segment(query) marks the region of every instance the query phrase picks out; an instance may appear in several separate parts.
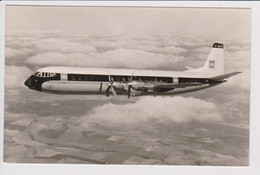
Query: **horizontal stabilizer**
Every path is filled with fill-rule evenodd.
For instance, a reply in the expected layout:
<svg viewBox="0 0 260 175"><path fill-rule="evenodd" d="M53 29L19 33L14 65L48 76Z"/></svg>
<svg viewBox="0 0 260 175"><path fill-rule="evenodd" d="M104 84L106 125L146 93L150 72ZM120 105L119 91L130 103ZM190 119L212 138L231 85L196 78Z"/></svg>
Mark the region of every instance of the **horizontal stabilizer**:
<svg viewBox="0 0 260 175"><path fill-rule="evenodd" d="M230 77L240 73L242 72L235 71L237 72L226 73L228 74L224 74L217 76L209 78L212 80L214 80L218 81L223 80Z"/></svg>
<svg viewBox="0 0 260 175"><path fill-rule="evenodd" d="M188 87L201 85L201 83L194 82L192 83L185 83L171 84L163 84L159 85L161 84L155 85L155 88L166 88L164 89L171 88L184 88Z"/></svg>

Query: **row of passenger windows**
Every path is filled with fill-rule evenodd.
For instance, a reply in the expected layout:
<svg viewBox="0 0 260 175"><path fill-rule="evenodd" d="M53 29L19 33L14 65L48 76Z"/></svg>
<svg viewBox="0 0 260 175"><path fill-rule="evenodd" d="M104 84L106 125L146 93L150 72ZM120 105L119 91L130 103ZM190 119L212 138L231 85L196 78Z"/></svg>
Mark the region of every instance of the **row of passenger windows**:
<svg viewBox="0 0 260 175"><path fill-rule="evenodd" d="M173 82L173 78L169 77L148 77L140 76L136 76L132 78L134 79L133 80L139 81L150 82L148 81L155 82L155 81L160 82L171 83Z"/></svg>
<svg viewBox="0 0 260 175"><path fill-rule="evenodd" d="M53 77L57 74L56 73L46 72L37 72L36 71L35 76L40 77Z"/></svg>
<svg viewBox="0 0 260 175"><path fill-rule="evenodd" d="M109 81L108 76L104 75L91 75L75 74L68 74L68 80L73 81Z"/></svg>
<svg viewBox="0 0 260 175"><path fill-rule="evenodd" d="M133 81L144 81L142 82L154 81L170 83L174 82L172 81L174 80L170 77L157 77L139 76L132 76L134 77L128 76L114 76L112 75L110 76L113 81L129 82L132 78ZM68 74L68 80L71 81L101 81L108 82L109 80L109 76L107 75L93 75L75 74Z"/></svg>

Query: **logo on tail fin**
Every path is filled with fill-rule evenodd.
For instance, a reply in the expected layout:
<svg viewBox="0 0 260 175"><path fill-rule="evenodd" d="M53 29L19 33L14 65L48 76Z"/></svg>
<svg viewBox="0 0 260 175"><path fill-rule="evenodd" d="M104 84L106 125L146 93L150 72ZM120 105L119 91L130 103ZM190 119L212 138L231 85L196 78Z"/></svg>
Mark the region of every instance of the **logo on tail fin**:
<svg viewBox="0 0 260 175"><path fill-rule="evenodd" d="M210 60L209 63L209 68L215 68L215 61L214 60Z"/></svg>

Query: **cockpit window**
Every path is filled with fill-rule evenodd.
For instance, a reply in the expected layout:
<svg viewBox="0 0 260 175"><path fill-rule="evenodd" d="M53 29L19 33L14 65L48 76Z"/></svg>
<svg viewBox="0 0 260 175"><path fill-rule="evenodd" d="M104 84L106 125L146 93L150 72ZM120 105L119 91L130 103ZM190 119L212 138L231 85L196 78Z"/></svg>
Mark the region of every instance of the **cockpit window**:
<svg viewBox="0 0 260 175"><path fill-rule="evenodd" d="M40 77L41 72L40 74L40 72L37 72L33 75Z"/></svg>
<svg viewBox="0 0 260 175"><path fill-rule="evenodd" d="M57 73L47 72L36 72L34 75L38 77L54 77L56 74Z"/></svg>

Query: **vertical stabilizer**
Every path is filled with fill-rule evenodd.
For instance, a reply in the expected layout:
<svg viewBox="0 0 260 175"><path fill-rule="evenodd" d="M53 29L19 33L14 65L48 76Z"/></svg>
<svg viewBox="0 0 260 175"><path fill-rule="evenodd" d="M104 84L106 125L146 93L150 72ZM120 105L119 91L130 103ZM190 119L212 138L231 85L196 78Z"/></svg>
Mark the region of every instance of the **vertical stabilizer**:
<svg viewBox="0 0 260 175"><path fill-rule="evenodd" d="M207 72L211 75L217 76L218 75L224 74L224 60L223 55L224 45L220 43L214 43L210 52L207 60L203 67L201 69L206 72Z"/></svg>

